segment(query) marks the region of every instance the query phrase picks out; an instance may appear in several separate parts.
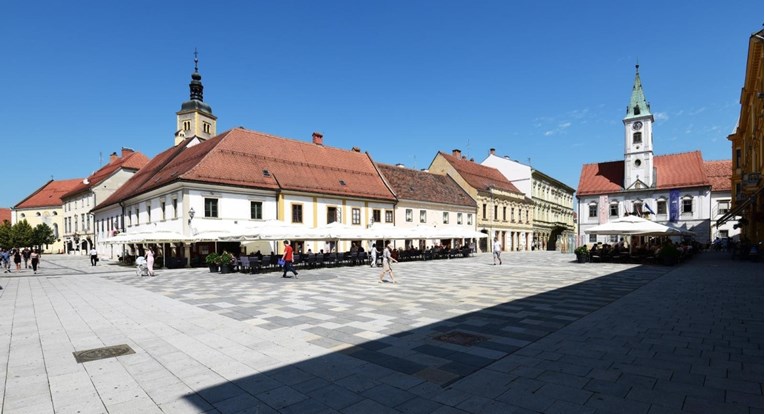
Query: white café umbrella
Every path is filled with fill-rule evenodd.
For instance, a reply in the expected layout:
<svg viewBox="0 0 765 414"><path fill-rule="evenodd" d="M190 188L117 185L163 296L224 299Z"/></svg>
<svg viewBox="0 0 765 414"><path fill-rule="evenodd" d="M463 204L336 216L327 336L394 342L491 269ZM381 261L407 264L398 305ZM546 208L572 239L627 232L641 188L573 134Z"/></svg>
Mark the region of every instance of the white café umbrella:
<svg viewBox="0 0 765 414"><path fill-rule="evenodd" d="M626 216L606 223L589 228L583 231L588 234L607 235L630 235L653 236L679 236L684 234L681 231L637 216Z"/></svg>

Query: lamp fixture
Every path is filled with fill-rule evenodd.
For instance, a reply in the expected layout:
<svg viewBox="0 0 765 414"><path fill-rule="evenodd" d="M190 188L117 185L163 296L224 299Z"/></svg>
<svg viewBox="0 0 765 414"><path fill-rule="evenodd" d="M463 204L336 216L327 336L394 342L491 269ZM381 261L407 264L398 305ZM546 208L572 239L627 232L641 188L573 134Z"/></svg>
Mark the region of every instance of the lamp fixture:
<svg viewBox="0 0 765 414"><path fill-rule="evenodd" d="M195 215L195 211L192 206L188 212L189 218L188 223L189 221L189 225L190 224Z"/></svg>

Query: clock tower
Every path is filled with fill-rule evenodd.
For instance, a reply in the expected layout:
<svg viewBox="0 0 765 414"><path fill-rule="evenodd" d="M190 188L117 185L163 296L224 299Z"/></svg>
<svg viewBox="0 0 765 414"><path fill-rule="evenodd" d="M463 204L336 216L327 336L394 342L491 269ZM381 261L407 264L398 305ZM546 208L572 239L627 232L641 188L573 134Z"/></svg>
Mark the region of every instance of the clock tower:
<svg viewBox="0 0 765 414"><path fill-rule="evenodd" d="M198 71L198 56L195 49L194 56L195 68L190 85L190 99L182 104L181 110L177 114L177 124L175 138L175 145L177 145L186 138L191 137L196 137L203 141L216 135L216 125L217 117L213 115L211 107L203 101L203 86L201 80L202 78Z"/></svg>
<svg viewBox="0 0 765 414"><path fill-rule="evenodd" d="M650 188L657 186L653 161L653 137L652 133L654 118L650 111L650 104L646 101L639 74L639 65L636 65L636 73L630 101L623 121L625 149L624 158L624 190Z"/></svg>

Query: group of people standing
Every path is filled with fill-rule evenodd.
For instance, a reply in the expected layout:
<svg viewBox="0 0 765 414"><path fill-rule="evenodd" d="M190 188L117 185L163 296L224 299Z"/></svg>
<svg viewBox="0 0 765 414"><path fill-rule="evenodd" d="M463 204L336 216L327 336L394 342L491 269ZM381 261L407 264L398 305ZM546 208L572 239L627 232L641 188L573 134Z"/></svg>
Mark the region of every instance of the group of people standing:
<svg viewBox="0 0 765 414"><path fill-rule="evenodd" d="M25 269L29 268L30 260L34 273L36 274L38 269L40 253L38 249L30 249L25 247L24 249L14 248L8 249L0 248L0 260L2 260L2 265L5 273L12 273L11 260L15 265L16 271L21 271L21 263L23 259Z"/></svg>

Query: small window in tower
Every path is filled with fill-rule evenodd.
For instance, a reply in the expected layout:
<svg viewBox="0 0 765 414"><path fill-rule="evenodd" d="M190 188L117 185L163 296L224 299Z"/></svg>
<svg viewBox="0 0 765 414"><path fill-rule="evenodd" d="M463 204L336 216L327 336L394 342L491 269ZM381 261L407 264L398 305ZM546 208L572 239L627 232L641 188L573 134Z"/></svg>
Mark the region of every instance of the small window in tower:
<svg viewBox="0 0 765 414"><path fill-rule="evenodd" d="M209 134L211 133L211 124L206 122L204 122L203 125L203 129L204 133Z"/></svg>
<svg viewBox="0 0 765 414"><path fill-rule="evenodd" d="M636 144L642 143L642 132L637 132L633 133L633 143Z"/></svg>
<svg viewBox="0 0 765 414"><path fill-rule="evenodd" d="M640 113L640 109L638 105L635 105L634 110L634 115L639 115Z"/></svg>
<svg viewBox="0 0 765 414"><path fill-rule="evenodd" d="M191 122L189 121L184 121L183 124L183 128L185 131L189 131L191 128Z"/></svg>
<svg viewBox="0 0 765 414"><path fill-rule="evenodd" d="M636 159L634 163L635 167L640 167L642 163L640 159Z"/></svg>

